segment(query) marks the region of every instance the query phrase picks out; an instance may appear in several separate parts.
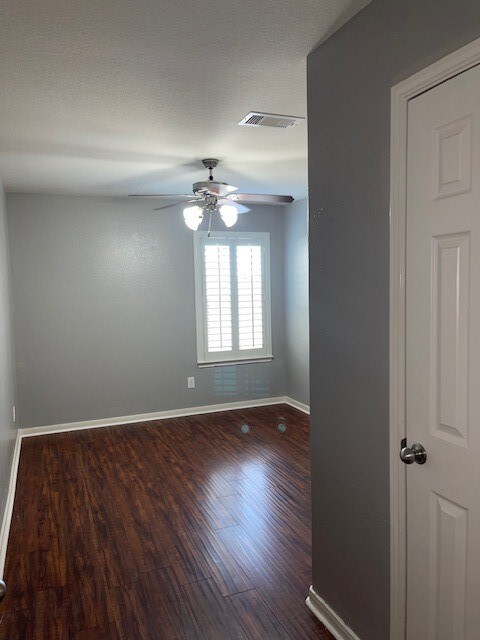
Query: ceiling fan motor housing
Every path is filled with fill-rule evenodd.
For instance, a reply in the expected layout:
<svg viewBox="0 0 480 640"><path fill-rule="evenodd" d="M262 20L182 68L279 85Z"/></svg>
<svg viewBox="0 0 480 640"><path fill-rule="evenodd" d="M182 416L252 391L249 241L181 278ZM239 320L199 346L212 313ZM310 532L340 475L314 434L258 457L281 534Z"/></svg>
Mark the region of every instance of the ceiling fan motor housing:
<svg viewBox="0 0 480 640"><path fill-rule="evenodd" d="M193 193L196 195L203 195L209 193L216 195L218 197L225 197L232 193L232 187L227 183L209 180L207 181L197 182L193 184Z"/></svg>

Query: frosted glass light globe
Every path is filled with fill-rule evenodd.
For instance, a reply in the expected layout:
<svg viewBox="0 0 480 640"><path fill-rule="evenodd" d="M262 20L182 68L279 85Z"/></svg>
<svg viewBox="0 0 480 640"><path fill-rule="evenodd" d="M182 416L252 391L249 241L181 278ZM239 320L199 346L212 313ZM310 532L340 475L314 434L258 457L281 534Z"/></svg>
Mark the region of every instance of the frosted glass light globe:
<svg viewBox="0 0 480 640"><path fill-rule="evenodd" d="M234 226L237 221L238 217L238 213L236 207L232 205L225 204L220 207L219 211L223 221L225 223L226 227L230 227Z"/></svg>
<svg viewBox="0 0 480 640"><path fill-rule="evenodd" d="M203 219L203 211L201 207L195 205L193 206L184 208L183 213L185 223L188 228L192 230L196 231L200 225Z"/></svg>

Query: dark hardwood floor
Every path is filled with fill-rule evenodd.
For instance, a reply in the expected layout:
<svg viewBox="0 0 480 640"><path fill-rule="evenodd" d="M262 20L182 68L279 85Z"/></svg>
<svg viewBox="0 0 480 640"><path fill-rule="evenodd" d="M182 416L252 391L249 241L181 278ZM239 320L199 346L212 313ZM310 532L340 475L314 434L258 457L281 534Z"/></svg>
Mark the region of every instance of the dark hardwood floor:
<svg viewBox="0 0 480 640"><path fill-rule="evenodd" d="M329 639L333 638L303 604L311 581L310 568L309 440L308 417L286 405L227 412L23 439L16 496L5 569L8 592L0 607L0 638L4 640L161 640ZM276 428L283 421L288 429L283 433ZM248 433L242 432L242 425L249 425Z"/></svg>

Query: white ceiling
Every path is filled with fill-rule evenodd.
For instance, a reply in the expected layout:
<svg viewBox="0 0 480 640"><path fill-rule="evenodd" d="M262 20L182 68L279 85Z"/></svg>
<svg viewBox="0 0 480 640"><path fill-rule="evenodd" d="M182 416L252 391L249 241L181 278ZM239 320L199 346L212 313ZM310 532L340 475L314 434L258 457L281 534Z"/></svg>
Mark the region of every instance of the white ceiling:
<svg viewBox="0 0 480 640"><path fill-rule="evenodd" d="M368 2L365 0L1 0L0 23L0 173L7 191L85 193L118 195L153 192L189 192L193 181L205 178L200 159L213 156L223 160L215 176L237 185L243 191L292 194L295 198L306 196L306 122L290 130L241 127L235 125L250 109L306 117L306 56L318 43Z"/></svg>

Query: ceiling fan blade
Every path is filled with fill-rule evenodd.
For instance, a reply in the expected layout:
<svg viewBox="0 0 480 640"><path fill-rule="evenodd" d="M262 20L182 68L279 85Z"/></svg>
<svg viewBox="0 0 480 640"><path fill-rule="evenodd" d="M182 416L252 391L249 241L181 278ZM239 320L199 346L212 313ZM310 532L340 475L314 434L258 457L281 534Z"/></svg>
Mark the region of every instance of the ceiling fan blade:
<svg viewBox="0 0 480 640"><path fill-rule="evenodd" d="M233 201L237 201L248 204L259 204L282 205L288 204L294 201L293 197L289 195L253 194L237 193L228 196L229 199Z"/></svg>
<svg viewBox="0 0 480 640"><path fill-rule="evenodd" d="M162 198L166 199L181 198L185 198L190 199L194 196L191 194L129 194L129 197L142 198L156 198L160 199Z"/></svg>
<svg viewBox="0 0 480 640"><path fill-rule="evenodd" d="M238 202L233 202L232 200L232 204L236 207L238 214L243 214L251 211L251 209Z"/></svg>
<svg viewBox="0 0 480 640"><path fill-rule="evenodd" d="M152 210L157 211L172 207L177 206L180 204L196 203L201 199L195 198L187 201L181 200L183 201L177 201L173 203L169 204L154 209Z"/></svg>
<svg viewBox="0 0 480 640"><path fill-rule="evenodd" d="M228 197L223 199L219 200L220 204L228 204L226 203L233 205L236 209L238 214L243 214L248 212L252 210L251 209L236 201Z"/></svg>

